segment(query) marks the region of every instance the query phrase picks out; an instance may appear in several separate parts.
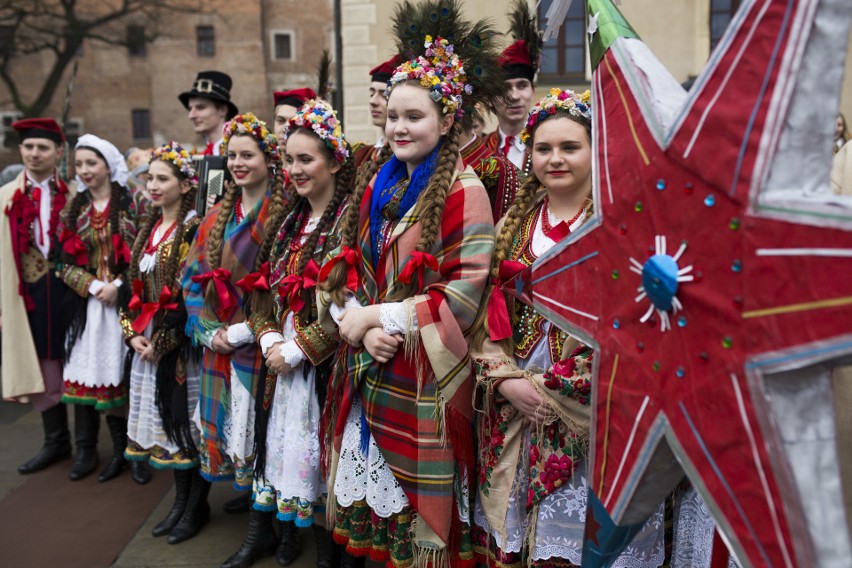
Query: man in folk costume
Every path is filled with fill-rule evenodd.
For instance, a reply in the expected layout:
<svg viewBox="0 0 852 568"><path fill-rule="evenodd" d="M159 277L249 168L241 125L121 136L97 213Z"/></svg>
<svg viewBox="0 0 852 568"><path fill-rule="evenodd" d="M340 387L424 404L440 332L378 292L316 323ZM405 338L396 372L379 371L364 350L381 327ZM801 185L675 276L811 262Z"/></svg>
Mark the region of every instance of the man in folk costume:
<svg viewBox="0 0 852 568"><path fill-rule="evenodd" d="M60 306L67 287L55 274L55 263L60 248L57 240L60 213L73 196L73 192L59 177L55 166L63 154L65 137L55 119L22 119L12 124L20 140L19 148L25 168L16 179L0 188L0 263L3 267L0 277L0 328L9 329L2 339L2 399L32 404L42 415L45 437L44 445L34 457L19 467L18 471L23 474L35 472L70 456L71 448L66 406L60 402L62 391L63 338L60 328Z"/></svg>
<svg viewBox="0 0 852 568"><path fill-rule="evenodd" d="M403 62L402 57L398 54L370 70L371 81L369 89L369 106L372 125L379 129L379 135L375 144L371 145L364 143L354 144L354 157L356 170L360 170L363 163L376 160L381 150L386 144L384 133L387 117L387 97L385 93L388 82L397 66Z"/></svg>
<svg viewBox="0 0 852 568"><path fill-rule="evenodd" d="M465 114L460 120L462 131L459 142L461 158L465 166L470 166L481 180L488 194L495 223L505 215L514 200L519 187L519 170L502 154L491 150L486 146L485 138L476 135L474 129L475 121L482 118L478 109L474 107L466 110ZM502 82L492 82L491 85L502 85Z"/></svg>
<svg viewBox="0 0 852 568"><path fill-rule="evenodd" d="M231 99L232 80L230 76L218 71L201 71L197 76L190 90L182 93L177 96L188 112L188 118L192 123L196 134L203 139L206 145L200 154L206 156L220 156L220 147L225 123L230 120L239 113L238 109Z"/></svg>
<svg viewBox="0 0 852 568"><path fill-rule="evenodd" d="M497 102L495 111L498 121L498 129L486 136L486 145L490 150L504 154L525 176L530 170L530 155L525 145L520 139L520 134L524 127L528 112L532 106L535 86L534 80L539 68L542 42L536 23L536 19L530 12L526 0L517 0L511 15L511 26L510 33L514 40L501 54L500 65L503 70L507 91L505 99Z"/></svg>
<svg viewBox="0 0 852 568"><path fill-rule="evenodd" d="M284 142L286 137L284 136L289 120L295 116L299 108L307 101L318 97L312 88L306 87L291 90L277 91L273 92L274 106L274 123L273 130L283 151Z"/></svg>

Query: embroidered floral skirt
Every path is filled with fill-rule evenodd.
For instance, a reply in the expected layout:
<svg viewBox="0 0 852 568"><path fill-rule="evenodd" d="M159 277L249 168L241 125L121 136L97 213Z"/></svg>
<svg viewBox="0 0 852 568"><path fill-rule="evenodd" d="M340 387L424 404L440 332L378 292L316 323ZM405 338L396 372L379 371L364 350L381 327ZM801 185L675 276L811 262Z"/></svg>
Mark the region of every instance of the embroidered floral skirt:
<svg viewBox="0 0 852 568"><path fill-rule="evenodd" d="M568 482L549 494L532 510L536 516L534 534L528 535L530 520L526 506L529 480L524 460L520 460L508 504L504 535L488 525L485 513L478 498L474 511L474 546L477 562L493 568L512 568L523 566L555 567L580 565L582 561L582 548L586 517L586 462L581 462ZM663 523L663 504L634 538L629 547L611 566L623 568L655 568L663 564L665 555ZM529 431L523 441L523 455L529 455Z"/></svg>
<svg viewBox="0 0 852 568"><path fill-rule="evenodd" d="M123 406L128 402L127 386L122 383L124 357L127 352L116 308L106 306L91 295L87 301L87 318L85 327L66 361L63 373L64 380L62 402L91 405L100 410Z"/></svg>
<svg viewBox="0 0 852 568"><path fill-rule="evenodd" d="M283 521L293 521L299 527L312 526L316 503L317 512L324 512L324 505L317 502L327 492L320 466L319 424L320 410L315 391L315 373L313 367L308 367L307 373L302 372L303 366L299 366L295 371L278 376L267 429L264 479L254 479L254 508L263 511L277 511L277 517Z"/></svg>

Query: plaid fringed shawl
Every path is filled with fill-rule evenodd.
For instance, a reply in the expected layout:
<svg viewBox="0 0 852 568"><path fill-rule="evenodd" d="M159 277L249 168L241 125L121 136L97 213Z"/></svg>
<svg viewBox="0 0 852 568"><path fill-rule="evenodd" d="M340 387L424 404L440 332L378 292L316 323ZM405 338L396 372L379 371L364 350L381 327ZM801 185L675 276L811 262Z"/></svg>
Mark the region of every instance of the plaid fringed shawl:
<svg viewBox="0 0 852 568"><path fill-rule="evenodd" d="M338 392L328 394L334 437L330 471L333 475L341 447L343 428L355 396L361 397L369 429L416 513L426 526L414 526L413 544L426 541L443 550L450 542L455 507L453 484L462 482L455 475L466 467L471 474L474 468L471 394L474 387L466 332L474 320L487 278L494 241L494 227L488 197L479 179L469 167L458 173L447 198L439 235L431 251L440 265L437 271L425 269L424 287L413 299L420 332L407 336L408 349L401 348L387 364L377 365L365 349L342 348L336 366ZM419 202L401 218L385 243L374 273L371 259L370 208L374 180L365 192L360 205L358 300L364 305L380 303L399 285L398 276L410 259L421 233ZM329 298L321 293L321 317L328 307ZM464 168L459 159L457 170Z"/></svg>
<svg viewBox="0 0 852 568"><path fill-rule="evenodd" d="M207 260L206 244L221 205L214 206L203 220L187 255L182 283L188 317L186 332L195 345L199 344L204 335L223 326L244 322L243 292L234 284L253 270L256 254L266 234L265 226L269 201L267 197L256 205L237 227L232 213L224 232L220 267L229 270L231 274L227 287L237 304L226 312L220 307L215 311L205 303L203 286L192 281L192 277L212 270ZM205 347L202 364L200 397L201 437L209 458L209 471L205 472L212 478L230 478L230 458L222 455L221 448L225 447L223 427L225 415L228 411L230 398L231 364L240 381L250 393L255 396L262 356L255 342L238 347L230 356L217 353Z"/></svg>

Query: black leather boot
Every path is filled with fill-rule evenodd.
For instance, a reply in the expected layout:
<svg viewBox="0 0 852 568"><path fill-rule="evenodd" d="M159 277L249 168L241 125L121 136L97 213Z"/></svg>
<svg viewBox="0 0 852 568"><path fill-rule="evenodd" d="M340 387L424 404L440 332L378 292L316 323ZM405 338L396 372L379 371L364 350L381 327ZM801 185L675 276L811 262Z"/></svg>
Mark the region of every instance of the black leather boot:
<svg viewBox="0 0 852 568"><path fill-rule="evenodd" d="M74 404L75 422L74 426L76 451L75 460L68 478L73 481L81 480L93 472L98 464L99 458L97 450L97 444L100 421L100 414L93 406L81 404Z"/></svg>
<svg viewBox="0 0 852 568"><path fill-rule="evenodd" d="M133 460L129 462L131 472L131 476L134 482L140 485L144 485L151 481L152 477L150 469L145 461Z"/></svg>
<svg viewBox="0 0 852 568"><path fill-rule="evenodd" d="M274 554L278 543L272 524L274 512L263 512L252 509L249 513L249 525L246 537L238 551L222 564L220 568L246 568L253 565L255 561Z"/></svg>
<svg viewBox="0 0 852 568"><path fill-rule="evenodd" d="M164 536L170 533L178 523L184 513L186 508L192 482L193 470L185 469L174 469L175 485L175 500L170 510L165 519L156 525L152 531L152 536L157 537Z"/></svg>
<svg viewBox="0 0 852 568"><path fill-rule="evenodd" d="M195 536L210 519L210 509L207 499L210 490L211 484L201 476L197 469L193 469L191 476L191 485L184 513L169 534L168 540L169 544L177 544Z"/></svg>
<svg viewBox="0 0 852 568"><path fill-rule="evenodd" d="M113 455L105 468L103 469L98 478L98 482L106 482L118 476L125 468L127 464L124 454L127 444L127 419L119 416L111 415L106 415L106 422L109 430L113 445Z"/></svg>
<svg viewBox="0 0 852 568"><path fill-rule="evenodd" d="M349 554L346 550L341 547L341 553L340 568L364 568L366 564L366 556L356 556Z"/></svg>
<svg viewBox="0 0 852 568"><path fill-rule="evenodd" d="M67 458L71 456L71 447L67 416L67 408L65 404L61 403L41 413L44 432L44 445L35 456L18 468L18 472L22 474L34 473L47 467L52 464Z"/></svg>
<svg viewBox="0 0 852 568"><path fill-rule="evenodd" d="M333 533L318 525L312 525L316 544L316 564L317 568L339 568L340 560L341 546L336 543L333 538Z"/></svg>
<svg viewBox="0 0 852 568"><path fill-rule="evenodd" d="M299 557L301 550L301 544L299 536L298 529L293 521L283 521L280 523L281 531L281 535L276 552L276 560L280 566L287 566L293 563Z"/></svg>
<svg viewBox="0 0 852 568"><path fill-rule="evenodd" d="M224 503L222 507L223 512L230 514L246 513L250 510L252 501L250 491L247 491L235 498Z"/></svg>

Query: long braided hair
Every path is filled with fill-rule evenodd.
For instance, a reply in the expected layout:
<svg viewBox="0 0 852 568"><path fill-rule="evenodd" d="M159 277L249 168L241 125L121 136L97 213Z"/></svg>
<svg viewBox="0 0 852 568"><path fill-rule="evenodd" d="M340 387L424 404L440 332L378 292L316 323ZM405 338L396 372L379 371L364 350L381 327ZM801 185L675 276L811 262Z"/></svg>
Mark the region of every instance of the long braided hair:
<svg viewBox="0 0 852 568"><path fill-rule="evenodd" d="M393 16L393 27L398 53L408 60L397 67L389 84L390 93L400 84L418 86L427 90L440 114L451 113L456 119L444 137L437 156L435 168L416 203L422 233L416 245L417 252L429 252L438 237L446 201L455 173L455 166L459 158L459 140L463 127L464 116L475 112L476 104L482 104L484 108L492 108L495 102L504 96L505 86L497 60L496 32L488 21L469 22L462 17L462 3L458 0L427 0L415 5L409 1L398 3ZM360 206L365 189L383 161L377 160L357 181L355 194L341 228L342 245L352 247L356 244ZM342 305L347 268L339 262L331 271L323 287L337 304ZM413 278L407 285L396 281L385 301L398 301L413 295L417 284Z"/></svg>
<svg viewBox="0 0 852 568"><path fill-rule="evenodd" d="M334 192L317 225L301 248L295 274L302 274L308 262L313 259L320 265L324 256L333 245L333 240L327 236L321 248L318 241L334 224L343 201L349 196L355 177L354 159L350 156L345 159L340 168L334 175ZM308 200L299 196L293 184L287 189L291 197L283 213L284 220L277 233L269 233L266 240L274 243L270 258L279 259L285 254L291 240L298 238L299 227L309 212ZM255 451L255 471L258 476L265 473L266 445L269 414L269 408L264 406L264 399L272 394L267 386L263 396L258 396L255 403L256 416L254 445ZM272 321L275 317L275 308L272 293L256 290L252 292L251 313L262 321ZM332 361L330 359L315 368L315 393L321 409L324 405L327 393ZM314 294L308 294L302 309L298 316L304 323L316 319ZM315 138L329 164L335 160L330 148L311 130L300 127L300 132L304 132ZM267 377L268 369L264 365L261 370L262 385L278 379L274 377ZM288 138L293 132L288 129Z"/></svg>
<svg viewBox="0 0 852 568"><path fill-rule="evenodd" d="M289 197L286 192L284 175L277 139L268 129L265 123L250 112L237 116L226 124L223 143L227 153L228 142L235 136L246 136L252 138L266 158L270 181L270 195L265 225L266 233L264 240L256 253L253 270L257 270L268 258L276 230L283 220L283 214ZM220 268L225 227L230 217L237 199L241 194L241 188L235 184L227 185L215 222L208 235L206 246L206 257L211 270ZM205 302L209 306L218 306L218 298L213 280L208 285L205 295ZM247 301L243 305L251 305Z"/></svg>
<svg viewBox="0 0 852 568"><path fill-rule="evenodd" d="M459 140L461 133L461 125L455 121L443 139L443 143L438 152L435 169L417 201L418 218L421 225L421 232L415 250L421 252L429 252L434 245L440 231L444 208L455 174L455 167L459 154ZM341 222L341 246L356 247L358 229L360 204L369 181L364 174L360 179L345 217ZM322 288L331 293L332 300L341 306L344 302L343 289L346 279L346 266L339 262L330 272ZM416 279L407 284L397 283L397 287L387 296L386 301L400 301L416 293ZM380 169L376 164L375 169Z"/></svg>
<svg viewBox="0 0 852 568"><path fill-rule="evenodd" d="M351 190L355 175L354 161L335 111L326 103L317 99L306 101L289 121L285 133L285 141L295 134L300 133L312 136L330 167L335 162L341 166L334 175L334 192L316 227L302 247L296 274L301 274L311 259L320 262L329 243L326 239L322 250L317 250L319 240L334 223L341 204ZM289 245L289 239L293 238L308 211L308 200L300 197L292 184L287 190L290 198L282 213L279 232L267 234L263 245L267 252L275 242L274 258L281 258L285 246ZM268 294L257 291L253 294L252 312L269 320L273 318L274 307ZM305 303L301 314L302 318L310 318L313 307L313 300Z"/></svg>
<svg viewBox="0 0 852 568"><path fill-rule="evenodd" d="M178 380L178 360L198 359L201 350L193 348L183 331L186 321L186 312L182 304L182 294L178 293L177 298L181 309L159 313L155 319L155 328L151 338L155 350L159 355L156 373L156 402L162 421L163 428L169 440L194 455L196 450L192 440L188 410L188 394L186 381ZM188 153L173 141L152 151L150 163L159 160L167 164L180 183L189 183L190 188L182 197L169 255L159 273L160 279L171 290L179 289L177 278L182 258L182 245L193 238L198 222L188 222L189 213L193 210L198 184L197 176ZM130 283L120 288L120 303L128 313L133 286L130 284L141 277L139 265L151 233L162 218L162 209L157 208L137 236L132 252L130 267L128 273ZM124 372L125 379L129 380L134 351L130 350L125 361ZM157 297L159 290L149 290L151 301Z"/></svg>
<svg viewBox="0 0 852 568"><path fill-rule="evenodd" d="M520 231L521 224L527 215L537 204L537 197L545 187L533 173L525 178L511 206L504 217L502 226L496 238L490 269L490 282L483 296L476 319L471 329L471 349L478 349L489 335L487 316L488 301L493 293L503 293L495 288L494 283L498 278L501 261L509 259ZM557 110L554 114L550 114L528 127L529 136L526 141L527 146L532 149L536 130L542 122L556 118L567 118L583 126L591 141L591 121L583 117L579 117L566 110ZM514 354L514 341L511 336L498 342L506 354ZM590 198L585 207L585 219L593 214L593 205ZM512 306L511 300L507 305ZM510 306L510 316L512 311Z"/></svg>

